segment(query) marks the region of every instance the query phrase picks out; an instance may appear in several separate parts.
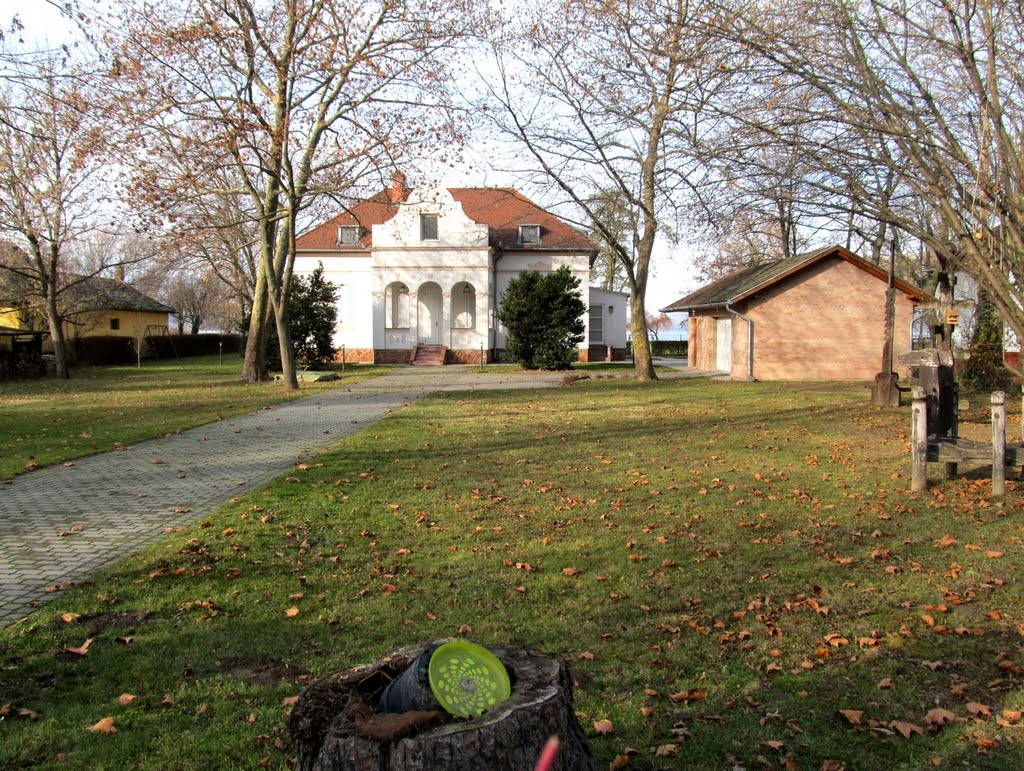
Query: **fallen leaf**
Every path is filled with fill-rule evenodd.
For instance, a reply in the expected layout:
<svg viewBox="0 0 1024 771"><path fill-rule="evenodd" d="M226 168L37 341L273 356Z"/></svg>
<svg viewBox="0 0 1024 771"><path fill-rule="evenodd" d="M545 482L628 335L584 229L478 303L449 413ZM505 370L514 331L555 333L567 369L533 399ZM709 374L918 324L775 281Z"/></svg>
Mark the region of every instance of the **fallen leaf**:
<svg viewBox="0 0 1024 771"><path fill-rule="evenodd" d="M299 696L294 696L284 697L282 705L285 706L291 706L297 703L299 699Z"/></svg>
<svg viewBox="0 0 1024 771"><path fill-rule="evenodd" d="M100 720L91 726L87 727L85 730L96 733L111 734L117 732L117 730L114 726L114 719L111 717L105 717Z"/></svg>
<svg viewBox="0 0 1024 771"><path fill-rule="evenodd" d="M76 621L80 618L80 614L72 612L66 612L60 615L61 621L65 623L72 623Z"/></svg>
<svg viewBox="0 0 1024 771"><path fill-rule="evenodd" d="M838 710L839 714L843 716L851 725L860 725L864 712L859 710Z"/></svg>
<svg viewBox="0 0 1024 771"><path fill-rule="evenodd" d="M956 714L950 711L942 708L934 708L926 714L925 719L929 726L934 727L941 727L956 720Z"/></svg>
<svg viewBox="0 0 1024 771"><path fill-rule="evenodd" d="M991 716L991 708L986 705L976 702L967 702L966 707L967 711L972 715L976 717L982 716L986 717Z"/></svg>
<svg viewBox="0 0 1024 771"><path fill-rule="evenodd" d="M578 655L578 659L590 661L594 660L594 654L589 651L583 651Z"/></svg>
<svg viewBox="0 0 1024 771"><path fill-rule="evenodd" d="M880 689L889 689L894 687L894 681L890 678L884 678L878 682L877 687Z"/></svg>
<svg viewBox="0 0 1024 771"><path fill-rule="evenodd" d="M562 574L568 576L573 577L581 575L581 572L577 568L573 567L566 567L561 572Z"/></svg>
<svg viewBox="0 0 1024 771"><path fill-rule="evenodd" d="M942 537L934 542L934 546L938 548L948 548L957 544L957 540L947 533Z"/></svg>
<svg viewBox="0 0 1024 771"><path fill-rule="evenodd" d="M658 746L655 751L655 755L663 757L677 754L679 745L670 743Z"/></svg>
<svg viewBox="0 0 1024 771"><path fill-rule="evenodd" d="M776 751L781 751L785 749L785 743L781 741L777 740L770 740L761 743L761 746Z"/></svg>
<svg viewBox="0 0 1024 771"><path fill-rule="evenodd" d="M614 732L614 725L612 721L607 719L594 721L593 725L595 733L600 736L608 735Z"/></svg>
<svg viewBox="0 0 1024 771"><path fill-rule="evenodd" d="M122 693L118 698L118 703L123 706L126 706L132 703L136 698L134 695L127 693Z"/></svg>
<svg viewBox="0 0 1024 771"><path fill-rule="evenodd" d="M86 656L92 641L92 638L87 638L82 645L76 648L66 645L63 647L64 652L73 654L79 656Z"/></svg>
<svg viewBox="0 0 1024 771"><path fill-rule="evenodd" d="M920 726L905 722L893 720L886 724L897 731L906 738L909 739L913 734L924 735L924 731Z"/></svg>
<svg viewBox="0 0 1024 771"><path fill-rule="evenodd" d="M300 614L300 608L293 606L285 611L285 615L289 618L293 618Z"/></svg>
<svg viewBox="0 0 1024 771"><path fill-rule="evenodd" d="M160 707L161 706L168 708L175 706L176 702L174 698L168 692L164 697L160 703Z"/></svg>

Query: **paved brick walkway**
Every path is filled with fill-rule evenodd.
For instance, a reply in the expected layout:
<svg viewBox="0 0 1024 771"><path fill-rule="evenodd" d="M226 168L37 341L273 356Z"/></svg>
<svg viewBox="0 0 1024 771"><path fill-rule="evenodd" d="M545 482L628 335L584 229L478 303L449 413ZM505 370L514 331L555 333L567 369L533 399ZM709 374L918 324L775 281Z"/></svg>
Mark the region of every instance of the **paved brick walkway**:
<svg viewBox="0 0 1024 771"><path fill-rule="evenodd" d="M100 566L164 536L166 528L190 524L241 493L262 486L300 461L430 392L458 390L499 390L550 387L561 382L561 373L509 374L478 373L466 365L441 368L402 368L390 374L234 418L202 426L172 436L151 440L16 477L11 484L0 485L0 627L22 618L55 593L45 589L83 579ZM714 373L680 370L668 377L706 376Z"/></svg>
<svg viewBox="0 0 1024 771"><path fill-rule="evenodd" d="M18 620L51 596L45 588L83 579L101 565L164 536L164 528L190 524L241 493L259 487L296 464L299 458L319 451L431 391L545 387L559 382L558 375L512 376L474 373L464 366L440 369L404 368L388 375L208 425L167 437L152 440L16 477L11 484L0 485L0 626Z"/></svg>

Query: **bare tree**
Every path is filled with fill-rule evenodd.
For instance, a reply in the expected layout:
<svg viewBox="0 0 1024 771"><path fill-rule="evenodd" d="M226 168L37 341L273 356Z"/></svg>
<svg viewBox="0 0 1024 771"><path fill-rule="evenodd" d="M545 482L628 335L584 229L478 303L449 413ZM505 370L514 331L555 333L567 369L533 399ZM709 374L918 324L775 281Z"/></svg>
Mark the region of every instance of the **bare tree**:
<svg viewBox="0 0 1024 771"><path fill-rule="evenodd" d="M443 96L454 40L473 20L469 3L434 0L178 0L154 6L140 1L128 5L116 74L133 85L132 102L144 97L146 131L138 147L159 162L148 166L148 186L156 199L212 194L246 199L234 205L252 211L258 261L243 379L254 381L265 377L268 321L272 314L280 342L285 381L289 388L297 387L290 337L287 300L294 259L294 243L300 215L323 190L350 187L372 170L419 146L433 146L456 133ZM225 189L217 187L226 168L239 184Z"/></svg>
<svg viewBox="0 0 1024 771"><path fill-rule="evenodd" d="M183 334L187 323L189 334L197 335L207 319L218 313L218 307L223 303L225 288L211 271L202 272L183 270L169 276L160 294L164 302L175 309L179 334Z"/></svg>
<svg viewBox="0 0 1024 771"><path fill-rule="evenodd" d="M1019 194L1024 184L1024 128L1019 119L1024 100L1020 63L1024 52L1024 8L1017 2L1002 0L923 0L905 5L872 0L854 4L838 0L801 0L789 4L783 17L771 3L747 5L724 16L716 28L725 40L742 42L765 70L781 80L794 79L815 94L808 111L823 133L840 130L858 140L850 145L830 144L833 152L881 170L874 178L893 183L892 191L907 192L926 208L893 205L893 199L852 190L852 199L875 220L921 242L946 275L959 264L973 273L1020 340L1024 337L1024 201Z"/></svg>
<svg viewBox="0 0 1024 771"><path fill-rule="evenodd" d="M68 268L71 249L96 231L105 200L103 170L106 161L102 111L78 74L55 57L36 57L29 63L14 61L0 85L0 221L0 235L14 247L0 264L0 280L4 280L9 292L21 292L26 307L36 307L44 318L53 344L57 377L69 377L68 360L60 298L64 291L83 278ZM119 261L117 256L108 256L110 260L92 272L98 272Z"/></svg>
<svg viewBox="0 0 1024 771"><path fill-rule="evenodd" d="M600 229L591 227L591 239L595 245L597 252L591 271L591 282L611 291L622 291L628 284L624 263L618 258L615 243L630 243L630 225L627 208L618 194L614 191L596 195L592 201L595 214L605 225L605 229L615 234L615 241L610 243Z"/></svg>
<svg viewBox="0 0 1024 771"><path fill-rule="evenodd" d="M660 332L671 329L673 325L672 319L665 313L656 314L647 314L647 328L655 341L659 339Z"/></svg>
<svg viewBox="0 0 1024 771"><path fill-rule="evenodd" d="M656 379L647 338L645 299L652 255L657 238L671 235L686 216L702 210L703 167L695 158L700 138L715 127L703 124L708 103L727 77L726 55L709 45L709 38L702 33L704 6L679 0L566 0L545 6L533 17L523 12L522 31L496 41L499 75L490 82L490 99L498 105L492 113L499 127L519 141L545 177L577 207L582 224L598 234L625 270L632 312L631 324L637 377L643 381ZM601 204L610 195L618 202L613 211Z"/></svg>

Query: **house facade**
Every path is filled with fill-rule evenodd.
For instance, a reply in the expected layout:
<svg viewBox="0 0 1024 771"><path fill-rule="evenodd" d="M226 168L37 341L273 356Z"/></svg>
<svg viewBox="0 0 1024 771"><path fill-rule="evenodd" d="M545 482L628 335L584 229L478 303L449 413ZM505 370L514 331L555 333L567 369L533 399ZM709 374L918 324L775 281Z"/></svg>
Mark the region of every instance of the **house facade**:
<svg viewBox="0 0 1024 771"><path fill-rule="evenodd" d="M881 370L888 280L886 271L837 245L782 260L736 271L661 309L665 313L685 312L689 314L689 364L698 369L723 371L735 378L765 380L814 379L839 380L870 380ZM895 283L894 356L899 372L899 355L911 350L911 330L915 306L930 298L921 290L897 279Z"/></svg>
<svg viewBox="0 0 1024 771"><path fill-rule="evenodd" d="M174 309L144 294L123 281L96 276L69 276L67 285L61 292L57 303L63 319L64 335L67 340L101 337L112 337L138 339L147 336L167 334L169 314L174 313ZM33 283L8 272L4 277L0 302L0 326L48 332L46 320L39 308L40 301Z"/></svg>
<svg viewBox="0 0 1024 771"><path fill-rule="evenodd" d="M548 273L564 265L580 282L586 306L586 337L579 350L580 361L625 359L626 337L626 294L587 287L595 248L583 235L512 188L408 188L399 174L389 190L354 206L297 239L295 272L309 273L322 263L325 277L338 288L338 319L334 339L339 356L350 362L411 363L428 350L443 363L502 360L506 333L495 316L509 282L525 269Z"/></svg>

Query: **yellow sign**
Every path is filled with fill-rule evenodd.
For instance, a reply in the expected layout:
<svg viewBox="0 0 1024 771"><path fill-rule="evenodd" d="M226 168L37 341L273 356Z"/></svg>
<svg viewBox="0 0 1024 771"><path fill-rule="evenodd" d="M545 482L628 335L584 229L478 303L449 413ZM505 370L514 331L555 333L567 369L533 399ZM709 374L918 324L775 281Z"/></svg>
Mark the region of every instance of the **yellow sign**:
<svg viewBox="0 0 1024 771"><path fill-rule="evenodd" d="M947 311L946 318L946 324L953 325L957 324L960 315L960 311L955 309Z"/></svg>

